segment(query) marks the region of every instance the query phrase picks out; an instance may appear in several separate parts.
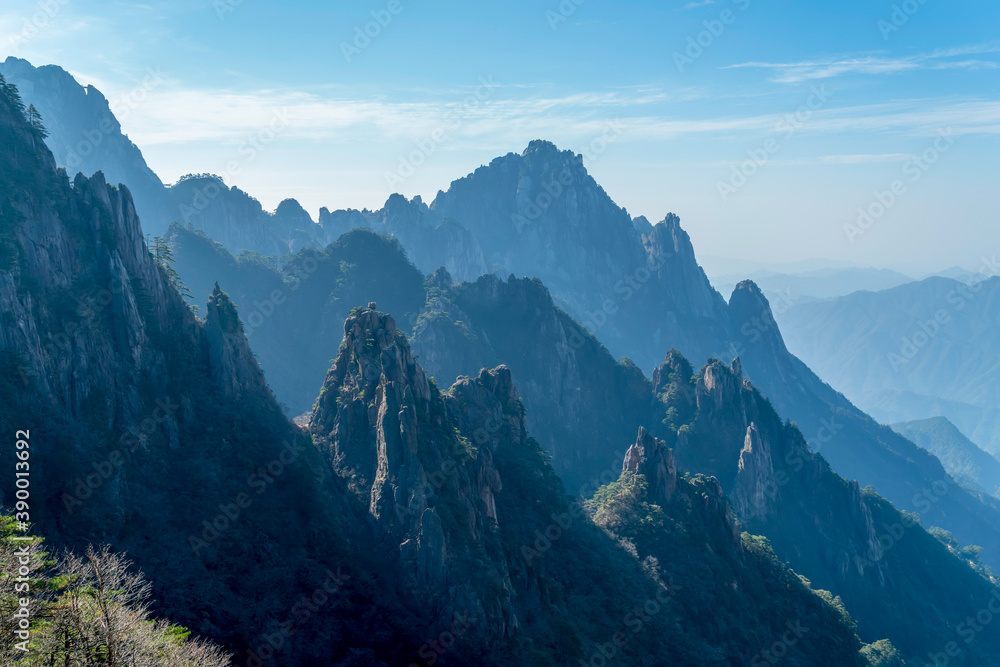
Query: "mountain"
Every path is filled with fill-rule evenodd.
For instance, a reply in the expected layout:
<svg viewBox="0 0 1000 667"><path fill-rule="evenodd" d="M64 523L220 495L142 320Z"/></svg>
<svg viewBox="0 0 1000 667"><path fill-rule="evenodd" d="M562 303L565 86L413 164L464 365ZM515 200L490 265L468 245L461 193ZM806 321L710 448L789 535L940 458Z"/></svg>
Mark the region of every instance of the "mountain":
<svg viewBox="0 0 1000 667"><path fill-rule="evenodd" d="M68 72L52 64L36 68L23 59L9 57L0 66L0 71L10 83L16 85L26 104L33 104L40 112L49 135L45 140L59 165L71 175L82 173L88 176L100 170L111 184L125 184L134 195L135 206L148 234L163 235L171 222L193 224L209 233L237 254L245 250L280 256L297 250L318 240L322 246L322 230L294 199L284 200L273 213L264 211L257 200L235 187L227 187L220 177L210 174L190 174L172 186L165 185L146 163L139 148L124 134L117 114L127 116L135 106L130 99L110 101L93 85L82 86ZM151 72L137 91L144 94L162 82L160 73Z"/></svg>
<svg viewBox="0 0 1000 667"><path fill-rule="evenodd" d="M150 254L128 188L108 186L101 173L69 180L18 109L12 90L0 89L0 311L0 429L31 431L32 530L58 549L103 541L128 554L150 579L160 612L235 651L239 664L401 664L568 665L610 652L626 664L702 664L706 654L737 665L795 635L782 646L800 664L870 664L849 618L742 534L725 498L711 482L672 481L677 500L660 513L673 536L691 535L673 563L642 559L572 502L528 431L513 377L504 365L461 380L443 394L421 369L392 318L370 305L353 309L305 432L285 419L265 382L233 300L214 284L201 320L184 301L166 259ZM726 573L723 589L697 586L703 535L712 535L713 567ZM0 464L14 470L14 448L2 449ZM8 501L14 488L5 481L0 489ZM714 609L725 626L703 616ZM149 664L167 665L160 653Z"/></svg>
<svg viewBox="0 0 1000 667"><path fill-rule="evenodd" d="M982 450L969 440L945 417L936 417L928 419L893 424L891 428L930 452L940 459L950 475L959 482L987 492L994 496L1000 495L1000 460Z"/></svg>
<svg viewBox="0 0 1000 667"><path fill-rule="evenodd" d="M331 242L352 229L365 228L397 238L407 250L409 256L416 266L427 274L439 267L443 267L462 280L473 279L489 271L481 249L475 237L464 227L452 218L438 218L432 215L428 207L419 196L409 200L398 194L393 194L386 202L382 209L376 211L338 210L331 212L325 208L321 209L319 219L327 243Z"/></svg>
<svg viewBox="0 0 1000 667"><path fill-rule="evenodd" d="M473 283L456 285L448 272L436 272L428 284L392 242L358 230L345 237L354 240L334 255L307 250L281 268L235 261L205 237L177 227L173 230L179 274L204 294L217 276L247 312L252 344L280 401L295 415L308 410L336 342L321 333L345 315L352 300L343 298L351 289L354 301L390 303L414 338L414 346L432 375L447 383L459 375L473 375L485 366L507 363L522 380L520 388L528 409L529 427L554 456L553 464L572 489L607 470L609 461L622 452L604 448L635 431L651 408L640 365L629 360L623 373L612 358L601 355L611 320L593 335L556 307L561 300L538 282L485 276ZM766 298L752 282L740 283L728 304L710 287L697 265L688 239L673 216L644 236L648 247L666 260L646 277L645 310L621 311L632 321L622 329L639 350L652 348L664 336L649 332L665 311L667 325L678 332L665 337L704 356L721 325L738 334L719 354L739 355L744 370L783 415L798 422L814 450L820 450L838 473L873 487L900 507L952 532L961 543L982 545L984 562L1000 565L1000 509L993 501L973 495L952 483L938 459L888 428L878 425L818 378L785 347ZM925 490L945 482L948 489L927 506L921 501ZM350 248L361 238L368 249L382 248L372 255L362 251L356 261ZM700 318L686 304L682 318L671 303L703 303ZM233 274L229 268L240 264L246 270ZM637 292L623 306L644 298Z"/></svg>
<svg viewBox="0 0 1000 667"><path fill-rule="evenodd" d="M927 589L904 584L928 576L928 562L946 580L968 592L962 600L988 596L991 585L916 524L917 519L899 513L880 497L836 476L821 458L812 454L797 428L782 422L768 402L733 370L716 364L696 374L677 352L649 380L628 360L616 361L595 337L558 308L539 280L484 276L472 283L455 284L443 269L423 283L427 300L415 320L407 319L414 332L412 354L428 374L447 384L457 377L458 387L483 374L478 369L507 363L525 409L525 425L551 457L552 466L574 496L587 498L618 479L632 436L639 427L673 444L677 464L665 464L664 470L705 472L719 479L718 491L735 500L734 516L770 539L779 560L791 562L797 571L838 597L857 622L865 642L888 638L910 656L932 651L961 620L965 602L954 603L954 587ZM393 240L356 229L325 252L339 254L360 243L385 249L370 266L379 266L402 282L418 274ZM296 332L310 329L294 314L319 310L292 303L304 293L296 289L260 328L274 327L273 339L297 348ZM938 484L919 499L922 514L938 517L933 508L959 490ZM746 441L748 432L758 434L759 449L767 447L769 459L754 463ZM363 413L342 410L336 426L326 423L322 430L342 429ZM914 626L908 608L943 610L941 616L927 616ZM328 354L346 354L327 337ZM369 294L391 292L387 285L372 285ZM926 636L925 626L939 628L940 635ZM319 401L329 406L330 390L326 389ZM264 367L266 372L283 372L278 364ZM203 236L188 232L196 240L210 244ZM321 291L307 300L318 305ZM187 239L177 247L181 258ZM254 345L266 340L252 335ZM211 264L199 262L206 273ZM370 488L366 478L358 486Z"/></svg>
<svg viewBox="0 0 1000 667"><path fill-rule="evenodd" d="M38 444L32 452L32 514L36 528L56 549L106 543L127 553L152 580L159 612L240 652L256 645L273 620L299 596L311 594L334 562L346 562L330 533L334 506L309 470L308 440L282 416L250 351L231 302L219 289L212 294L204 321L198 321L147 250L129 189L109 187L100 172L89 178L78 176L70 183L36 133L25 124L7 94L0 101L0 175L3 217L0 226L5 261L0 272L0 362L2 366L0 424L6 430L27 429ZM308 555L292 542L306 534L302 521L308 514L326 548ZM272 465L283 465L258 496L250 477ZM328 631L314 628L302 632L321 644L329 639ZM259 580L234 581L231 572L255 570ZM13 449L5 448L0 458L13 471ZM14 488L4 482L3 503L12 503Z"/></svg>
<svg viewBox="0 0 1000 667"><path fill-rule="evenodd" d="M900 512L873 491L838 477L822 457L812 453L799 429L783 422L768 400L744 378L738 362L731 369L715 361L697 374L679 352L672 352L648 381L629 360L615 361L596 339L556 307L538 280L510 278L505 282L491 276L447 289L447 275L432 275L428 309L419 317L413 344L425 366L440 378L502 359L509 364L520 386L530 425L552 457L552 463L571 489L585 497L618 475L612 462L621 457L622 433L637 423L668 443L662 447L639 443L662 454L646 474L651 489L657 476L673 479L672 471L711 474L734 504L735 515L752 531L768 537L778 558L841 600L857 622L864 642L886 637L912 657L934 652L936 644L949 641L948 630L932 639L913 631L910 608L946 610L923 618L917 627L956 628L974 598L987 599L993 586L917 525L920 519ZM907 584L933 575L940 567L970 592L966 602L952 605L953 590L946 586L932 590ZM931 509L949 495L958 498L957 486L939 483L915 499L923 516L941 517ZM663 496L645 502L663 506Z"/></svg>
<svg viewBox="0 0 1000 667"><path fill-rule="evenodd" d="M347 234L323 250L307 248L280 265L257 255L248 254L235 258L223 247L198 230L174 224L168 232L177 270L193 293L193 302L202 303L217 279L239 304L250 343L277 397L293 416L310 411L340 341L328 332L338 330L354 305L375 301L398 316L410 332L425 301L423 276L406 258L397 241L361 229Z"/></svg>
<svg viewBox="0 0 1000 667"><path fill-rule="evenodd" d="M785 273L765 270L748 273L709 276L713 284L722 294L731 293L737 284L746 279L753 280L761 289L779 313L796 304L841 296L862 290L878 291L895 287L912 281L912 279L900 273L886 269L852 268L810 270L796 273Z"/></svg>
<svg viewBox="0 0 1000 667"><path fill-rule="evenodd" d="M169 188L172 208L175 212L170 221L193 226L204 231L235 253L250 251L272 256L283 256L311 244L319 229L305 210L293 199L284 200L273 214L265 211L259 201L235 186L227 187L221 177L209 174L187 175Z"/></svg>
<svg viewBox="0 0 1000 667"><path fill-rule="evenodd" d="M827 302L801 305L788 310L780 319L790 348L834 386L878 420L887 423L915 420L937 415L945 416L975 443L990 453L1000 452L1000 345L994 331L1000 319L1000 278L986 265L976 278L963 282L937 277L875 293L858 293Z"/></svg>
<svg viewBox="0 0 1000 667"><path fill-rule="evenodd" d="M686 357L701 362L708 359L740 357L744 371L784 416L797 422L814 449L819 450L839 474L875 488L902 509L915 512L920 491L948 477L938 460L886 427L882 427L818 377L807 365L788 351L767 299L753 282L739 283L727 303L713 288L697 262L692 246L676 215L670 215L643 233L587 174L578 155L558 150L547 142L533 142L521 155L509 154L455 182L432 203L431 211L456 218L478 238L488 262L510 271L539 277L550 291L555 302L594 333L614 356L628 356L641 369L656 368L668 348L675 347ZM1000 554L1000 514L992 501L970 496L958 488L921 512L927 521L953 529L961 541L990 541L984 552Z"/></svg>
<svg viewBox="0 0 1000 667"><path fill-rule="evenodd" d="M667 444L672 446L679 469L697 469L718 479L747 530L767 537L776 554L815 585L838 596L857 623L863 642L887 636L911 661L935 654L961 630L965 617L981 608L996 591L995 586L962 561L965 556L939 542L921 527L920 517L900 511L875 492L838 477L822 457L811 453L801 432L792 423L782 421L766 398L743 376L740 366L712 362L693 377L690 365L678 355L670 353L654 379L654 391L666 410ZM968 645L961 656L969 664L987 664L997 648ZM952 584L964 591L957 595Z"/></svg>
<svg viewBox="0 0 1000 667"><path fill-rule="evenodd" d="M910 443L874 423L787 352L770 311L759 299L743 300L752 307L735 312L710 285L676 216L670 215L655 226L630 218L586 172L579 155L559 150L548 142L536 141L521 154L509 154L455 182L428 207L419 200L392 196L381 211L321 211L319 224L312 226L292 202L281 215L264 213L248 194L224 189L213 177L184 180L172 195L170 219L183 221L185 216L229 244L229 250L282 254L308 243L321 246L351 227L365 226L397 236L425 275L443 264L459 280L475 278L483 269L541 277L558 304L589 329L616 355L630 356L640 369L654 369L666 348L676 347L692 360L740 356L747 371L785 415L795 419L841 474L875 486L902 507L913 509L914 492L944 475L942 468ZM974 538L967 513L994 515L995 511L975 506L942 508L961 540ZM312 365L309 388L320 380L322 368ZM268 296L254 294L252 299L268 309ZM295 398L296 404L307 405L309 390ZM958 505L970 505L968 498L958 498Z"/></svg>
<svg viewBox="0 0 1000 667"><path fill-rule="evenodd" d="M95 86L82 87L65 69L52 65L35 68L28 61L10 56L0 66L0 71L9 83L16 85L26 104L33 104L40 112L49 135L45 140L60 167L64 167L71 176L79 172L89 176L100 170L111 184L125 183L135 196L137 210L143 221L147 233L158 234L165 230L171 218L171 202L163 183L147 165L138 147L124 134L116 113L128 114L132 107L120 100L111 103ZM146 85L155 86L160 82L158 74L154 72L147 78Z"/></svg>

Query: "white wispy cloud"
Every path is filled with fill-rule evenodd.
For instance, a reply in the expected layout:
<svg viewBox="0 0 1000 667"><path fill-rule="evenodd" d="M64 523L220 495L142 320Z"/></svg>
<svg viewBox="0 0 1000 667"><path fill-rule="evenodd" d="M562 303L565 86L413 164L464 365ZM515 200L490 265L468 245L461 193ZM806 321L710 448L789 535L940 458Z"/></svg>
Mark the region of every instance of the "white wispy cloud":
<svg viewBox="0 0 1000 667"><path fill-rule="evenodd" d="M753 61L726 66L722 69L750 68L770 70L774 73L770 80L779 83L791 83L830 78L847 74L864 74L869 75L894 74L916 70L964 69L995 69L1000 67L995 61L976 59L952 60L957 57L972 55L986 56L1000 52L1000 43L981 44L937 50L931 53L904 57L873 55L848 56L790 62L767 62Z"/></svg>
<svg viewBox="0 0 1000 667"><path fill-rule="evenodd" d="M583 92L572 95L511 98L494 89L472 87L450 99L416 102L402 102L375 96L366 98L332 97L297 91L270 90L243 92L184 89L169 85L153 89L145 100L133 110L124 128L139 145L207 141L238 142L266 127L277 114L290 118L290 126L283 130L283 136L356 141L374 137L382 139L427 137L436 131L444 131L452 138L462 136L470 138L504 134L532 127L542 137L547 131L574 132L583 135L598 133L610 119L670 99L668 94L652 89L606 92Z"/></svg>
<svg viewBox="0 0 1000 667"><path fill-rule="evenodd" d="M913 136L935 136L940 130L951 129L954 135L973 134L1000 134L1000 101L951 99L937 100L923 99L825 109L813 113L812 117L796 130L797 134L892 133ZM744 117L725 117L709 119L668 119L648 117L626 119L626 124L644 139L674 139L689 135L720 135L744 132L760 135L784 132L777 124L785 118L784 114L764 114Z"/></svg>
<svg viewBox="0 0 1000 667"><path fill-rule="evenodd" d="M887 154L866 154L832 155L822 156L819 161L825 164L833 164L846 165L897 162L903 162L913 158L914 156L910 154L900 153L891 153Z"/></svg>
<svg viewBox="0 0 1000 667"><path fill-rule="evenodd" d="M184 89L171 82L150 91L147 98L130 112L124 128L140 146L208 141L236 144L264 129L279 113L291 119L282 136L335 142L353 142L422 139L442 130L450 142L491 142L499 144L529 135L536 138L563 137L589 138L600 135L609 121L616 120L626 129L621 141L671 140L684 137L741 134L764 136L779 133L784 112L709 117L664 115L663 111L677 112L676 98L656 88L575 93L561 96L534 96L516 88L498 89L476 101L472 88L447 99L410 102L387 99L383 96L353 97L282 90L242 92ZM796 132L807 134L879 133L929 137L948 127L956 134L1000 134L1000 100L956 98L908 99L884 103L818 109ZM893 156L830 156L829 161L846 163L900 158Z"/></svg>
<svg viewBox="0 0 1000 667"><path fill-rule="evenodd" d="M682 10L688 10L703 6L715 4L715 0L693 0L695 1L689 2L682 7Z"/></svg>

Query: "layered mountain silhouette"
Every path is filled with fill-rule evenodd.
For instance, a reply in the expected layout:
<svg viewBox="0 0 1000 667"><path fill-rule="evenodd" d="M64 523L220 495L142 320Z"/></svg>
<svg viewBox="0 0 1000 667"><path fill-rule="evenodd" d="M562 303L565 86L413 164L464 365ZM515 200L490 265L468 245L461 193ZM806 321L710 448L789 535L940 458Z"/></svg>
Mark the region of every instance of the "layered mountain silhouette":
<svg viewBox="0 0 1000 667"><path fill-rule="evenodd" d="M459 374L476 374L481 364L506 363L514 367L514 358L532 354L544 365L592 336L615 355L628 356L637 367L632 377L613 387L642 381L643 369L657 367L665 350L674 347L691 360L740 356L743 368L784 417L793 419L838 473L874 487L903 509L921 512L930 525L943 525L965 544L981 544L987 562L996 563L1000 549L1000 514L991 502L970 495L958 486L930 507L917 508L918 497L933 484L948 481L948 473L935 457L890 429L877 424L819 378L787 350L766 298L752 281L738 284L728 304L712 289L676 216L670 216L643 235L634 255L645 252L646 262L632 268L631 283L621 278L620 302L612 301L616 286L606 272L598 272L585 261L564 275L579 275L599 295L607 295L604 306L596 306L599 296L573 308L573 293L552 291L545 279L562 280L548 264L539 268L547 310L560 303L569 316L583 311L582 327L573 322L574 338L533 340L513 326L507 332L481 335L469 327L434 333L436 344L423 344L417 320L425 306L433 312L439 305L453 324L471 316L451 298L435 299L432 285L425 296L418 294L419 267L408 266L404 257L386 251L357 263L335 249L343 240L323 251L305 250L282 267L267 267L252 258L236 259L196 231L179 225L170 229L181 274L200 296L217 276L246 308L253 329L251 340L277 393L292 415L307 411L333 348L332 342L319 332L346 313L351 302L342 295L376 277L407 276L400 280L379 280L378 299L393 298L422 355L441 362L430 371L447 383ZM583 373L601 374L583 363L578 371L564 377L550 372L524 393L544 446L557 452L560 438L545 432L591 413L592 403L578 400L574 409L558 405L606 384L590 381ZM477 288L492 296L518 283L488 277L482 288L455 286L456 295L472 294ZM607 243L586 246L564 261L568 264L592 251L601 257L596 264L611 262ZM475 355L449 338L468 330L474 338ZM456 278L438 271L438 288L449 290ZM529 326L542 306L516 321ZM597 456L595 449L581 446L579 456ZM621 261L612 276L627 271L628 261ZM304 265L319 267L314 282ZM571 249L573 241L564 238L557 247ZM501 354L495 348L517 340ZM630 225L622 234L640 236ZM583 433L599 433L602 429L579 428ZM534 145L525 155L535 155L541 147ZM630 407L612 414L630 415ZM553 152L569 161L572 154ZM635 429L634 422L617 433ZM489 211L502 206L492 201ZM489 247L482 244L489 262Z"/></svg>
<svg viewBox="0 0 1000 667"><path fill-rule="evenodd" d="M984 451L964 436L958 428L944 417L934 417L927 419L892 424L893 429L938 457L954 479L960 483L996 496L1000 495L1000 460Z"/></svg>
<svg viewBox="0 0 1000 667"><path fill-rule="evenodd" d="M944 415L978 446L994 454L1000 451L1000 350L995 333L999 317L1000 278L994 261L986 257L979 273L960 280L937 276L881 292L860 292L829 301L793 307L779 318L793 350L834 386L885 424Z"/></svg>
<svg viewBox="0 0 1000 667"><path fill-rule="evenodd" d="M170 617L233 648L241 661L265 664L500 664L571 664L613 651L619 663L703 664L704 658L740 663L779 644L804 665L821 655L846 665L870 664L850 621L830 598L814 592L753 539L745 536L716 482L652 475L648 464L657 460L644 430L620 468L658 503L657 520L669 531L672 554L642 558L570 500L524 423L524 410L510 370L502 365L440 391L415 360L403 332L373 304L353 309L305 432L284 419L247 344L244 327L230 298L214 285L203 321L196 318L146 244L128 189L108 186L100 173L71 182L7 98L0 100L0 173L4 187L2 299L2 428L30 428L35 443L36 530L61 547L99 538L130 554L153 581L158 604ZM633 524L607 506L624 502L609 491L600 500L605 523L627 531ZM702 535L712 536L712 559L698 557ZM710 591L700 579L707 564L718 574ZM11 596L6 577L0 595Z"/></svg>
<svg viewBox="0 0 1000 667"><path fill-rule="evenodd" d="M292 200L270 213L210 175L183 179L167 195L217 184L219 191L195 217L164 228L175 260L148 250L130 186L109 186L102 173L69 179L5 92L0 111L3 216L0 220L0 357L5 431L29 422L48 445L37 454L41 507L37 528L58 546L104 541L129 554L151 578L164 614L250 659L280 664L580 664L599 658L631 664L767 664L780 651L789 664L883 665L936 659L952 642L962 642L952 664L987 664L1000 650L992 633L968 633L968 623L997 593L985 564L1000 562L1000 514L991 500L962 489L931 454L864 415L787 351L763 293L751 282L739 283L727 303L710 285L675 214L654 225L621 210L586 173L579 157L538 141L455 182L430 204L393 195L381 211L322 212L317 224ZM177 291L184 282L205 310L201 318Z"/></svg>
<svg viewBox="0 0 1000 667"><path fill-rule="evenodd" d="M709 276L712 282L721 293L731 293L737 283L747 279L753 280L762 290L775 307L776 315L798 304L847 295L861 290L876 291L892 288L913 281L908 276L886 269L845 267L818 269L792 273L769 270L759 270L744 274L734 273Z"/></svg>

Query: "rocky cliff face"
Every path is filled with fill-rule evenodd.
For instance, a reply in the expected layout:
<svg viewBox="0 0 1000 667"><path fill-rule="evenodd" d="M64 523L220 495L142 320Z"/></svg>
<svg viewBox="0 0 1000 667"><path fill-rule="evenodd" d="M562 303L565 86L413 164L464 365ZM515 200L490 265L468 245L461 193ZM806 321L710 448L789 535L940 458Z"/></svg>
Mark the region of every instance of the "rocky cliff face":
<svg viewBox="0 0 1000 667"><path fill-rule="evenodd" d="M472 283L457 284L448 290L430 288L428 303L415 329L414 347L432 375L445 382L460 375L472 375L492 360L503 360L519 379L519 391L528 406L528 428L553 455L553 463L573 492L587 485L592 494L594 481L615 475L627 441L641 424L650 422L652 411L648 381L632 363L614 361L591 334L554 306L548 290L536 280L509 278L505 281L489 274Z"/></svg>
<svg viewBox="0 0 1000 667"><path fill-rule="evenodd" d="M39 111L50 134L46 141L60 167L64 167L70 176L80 173L89 176L100 170L111 184L125 183L135 196L135 205L145 224L145 232L161 235L170 221L169 202L163 183L147 165L140 151L123 132L112 106L100 91L93 86L82 87L65 69L51 65L35 68L29 62L10 56L0 66L0 73L17 86L26 104L34 104ZM144 85L155 86L161 81L157 72L150 72ZM116 108L117 112L129 111L130 107L119 103Z"/></svg>
<svg viewBox="0 0 1000 667"><path fill-rule="evenodd" d="M244 653L269 626L267 616L283 609L286 595L306 594L311 588L269 559L291 559L313 578L317 564L290 545L274 546L279 532L291 535L306 506L316 507L317 536L326 543L332 523L314 479L293 467L271 480L260 497L248 485L247 477L296 451L304 467L309 455L297 430L284 419L265 384L231 304L221 292L214 295L204 322L197 319L148 251L129 189L109 187L102 174L70 180L5 97L0 97L0 180L5 183L0 231L7 262L0 272L0 362L5 370L0 376L0 424L4 430L29 429L42 445L32 452L34 530L59 547L85 548L87 544L111 543L117 551L126 551L156 584L154 594L165 614ZM246 553L270 554L254 564L269 586L288 587L284 593L220 576L219 562L239 568L251 566ZM253 513L233 504L236 497L252 498ZM2 451L0 459L13 470L10 450ZM5 500L13 489L4 482Z"/></svg>
<svg viewBox="0 0 1000 667"><path fill-rule="evenodd" d="M510 370L503 366L459 379L445 395L427 378L392 318L370 307L356 309L346 322L344 342L312 414L309 427L333 474L342 480L356 500L360 515L390 553L399 553L389 564L394 590L411 614L438 619L439 627L454 628L471 619L463 631L462 646L441 660L456 664L472 661L516 665L527 641L538 651L559 645L557 663L575 662L604 629L570 620L556 620L591 597L582 590L556 594L568 581L560 559L576 554L582 568L613 567L644 595L653 595L656 583L639 574L638 564L618 557L612 541L596 531L580 511L568 507L560 486L541 464L543 454L526 434L524 410ZM649 655L664 648L656 638L634 655ZM604 594L616 595L613 585L598 583ZM666 616L652 623L666 629ZM590 549L581 549L581 542L589 540Z"/></svg>
<svg viewBox="0 0 1000 667"><path fill-rule="evenodd" d="M800 431L790 422L783 423L771 405L741 373L742 365L736 359L730 367L714 360L692 379L674 352L660 368L656 392L668 415L664 425L677 431L664 434L682 469L692 469L718 478L746 530L766 536L776 552L816 586L838 594L853 617L857 619L865 642L884 635L911 655L922 655L945 637L931 638L913 633L911 624L895 624L892 609L917 609L925 627L945 627L960 615L964 604L955 604L943 587L912 587L905 583L929 575L929 569L944 568L943 578L961 582L972 597L987 595L991 584L935 544L913 516L898 511L875 493L837 476L823 458L811 452ZM928 599L936 599L932 606L924 606ZM937 485L943 497L945 485ZM921 557L915 549L927 549Z"/></svg>
<svg viewBox="0 0 1000 667"><path fill-rule="evenodd" d="M986 562L994 562L1000 550L1000 516L992 501L985 502L956 485L937 458L861 412L842 395L823 382L796 357L788 353L766 298L753 282L739 284L728 304L739 339L731 348L742 356L744 373L752 377L780 414L797 422L813 450L819 452L840 475L872 486L903 510L920 513L928 525L943 525L966 543L982 543ZM948 488L947 492L933 494L933 502L924 502L925 491L933 487Z"/></svg>
<svg viewBox="0 0 1000 667"><path fill-rule="evenodd" d="M766 664L772 659L770 637L787 632L789 618L797 619L798 627L821 626L824 630L816 634L801 632L784 648L785 660L807 663L821 659L829 664L865 664L858 654L857 640L838 627L844 619L795 575L782 567L761 539L741 532L742 528L716 478L699 475L677 478L672 452L665 443L641 428L636 441L626 454L621 477L612 485L602 488L591 504L597 521L630 548L668 583L672 605L686 616L713 618L715 627L705 634L724 641L710 641L687 654L687 646L678 647L681 664ZM700 595L703 581L711 581L716 590L710 607ZM773 600L779 594L783 601L781 610L759 600ZM681 555L690 549L700 554L696 561L687 561Z"/></svg>
<svg viewBox="0 0 1000 667"><path fill-rule="evenodd" d="M740 454L734 494L737 512L749 520L764 520L773 510L770 501L771 490L778 488L774 478L774 471L769 444L761 438L755 424L751 422Z"/></svg>
<svg viewBox="0 0 1000 667"><path fill-rule="evenodd" d="M912 500L923 487L946 477L939 463L898 435L881 428L823 382L785 348L764 297L749 284L740 285L726 308L698 267L689 240L672 214L654 227L643 218L632 219L588 176L579 156L559 151L549 142L532 142L521 155L511 154L493 161L438 195L431 207L394 195L380 211L321 212L320 226L310 223L299 207L289 203L274 214L265 214L247 195L227 190L212 198L177 186L166 193L112 118L101 126L108 115L107 102L93 89L84 90L59 68L34 70L24 61L9 60L3 65L38 105L54 133L48 140L59 155L74 150L80 133L109 138L87 163L80 163L85 172L102 167L138 194L136 201L151 231L158 232L168 219L185 219L181 209L237 253L245 249L278 255L309 245L323 246L345 231L361 225L397 236L425 274L445 265L457 280L472 279L489 270L543 277L555 299L617 355L629 355L643 370L656 367L665 349L675 347L699 363L710 357L742 357L748 373L785 415L794 418L840 473L872 485L902 507L917 509ZM924 511L930 520L948 527L963 541L982 541L988 558L995 564L1000 552L1000 512L959 489ZM70 110L59 101L64 98L81 102ZM294 400L308 406L311 389ZM309 376L321 378L323 367L315 367Z"/></svg>
<svg viewBox="0 0 1000 667"><path fill-rule="evenodd" d="M391 317L376 312L373 305L346 320L344 345L331 370L309 425L335 472L346 479L361 503L367 505L369 520L377 530L396 541L400 555L396 575L399 591L419 607L426 604L420 594L429 588L436 593L433 608L446 609L449 623L468 616L485 620L474 633L491 645L509 636L518 625L513 607L485 598L473 583L452 578L458 562L472 558L469 541L481 541L485 532L496 530L498 521L493 493L503 488L498 472L491 466L495 446L513 446L524 437L523 416L515 412L505 432L471 452L457 435L449 430L449 411L439 393L415 362L407 342ZM499 409L500 398L516 400L509 372L503 367L492 373L484 372L478 385L457 385L452 401L462 401L453 408L470 428ZM512 586L503 562L486 564L480 576L511 592Z"/></svg>
<svg viewBox="0 0 1000 667"><path fill-rule="evenodd" d="M650 499L660 504L667 504L673 499L678 483L678 469L673 453L664 442L651 436L644 428L640 427L636 442L626 453L622 470L636 474L643 475L650 485L649 489Z"/></svg>
<svg viewBox="0 0 1000 667"><path fill-rule="evenodd" d="M444 398L416 365L393 321L368 309L348 320L345 347L314 417L319 450L281 415L250 352L236 306L218 287L213 290L203 322L197 319L147 250L128 190L109 187L100 176L68 180L4 95L0 96L0 180L11 187L0 190L0 241L4 250L0 286L4 317L0 323L0 428L29 430L40 445L32 456L34 525L55 547L107 542L130 555L156 584L154 594L169 617L228 645L243 663L306 664L320 660L340 665L433 661L438 664L524 664L531 652L567 662L601 637L614 620L609 614L593 627L577 627L556 590L582 591L570 604L597 609L596 600L616 599L620 607L645 599L654 589L641 567L577 513L580 530L551 547L553 566L535 561L529 569L519 551L569 507L542 453L525 434L522 409L509 372L503 367L460 383ZM585 585L579 575L560 566L576 551L585 569L618 573L618 580ZM11 449L2 450L0 462L12 471ZM439 636L462 640L443 649ZM303 620L303 599L312 606Z"/></svg>
<svg viewBox="0 0 1000 667"><path fill-rule="evenodd" d="M627 213L616 206L583 167L582 156L559 150L550 142L534 141L520 155L512 153L497 159L464 178L453 182L447 191L438 194L431 206L432 213L440 219L453 218L466 227L482 248L489 268L502 275L510 273L541 278L549 288L572 304L579 318L591 308L600 308L604 298L611 298L615 283L643 264L645 254Z"/></svg>

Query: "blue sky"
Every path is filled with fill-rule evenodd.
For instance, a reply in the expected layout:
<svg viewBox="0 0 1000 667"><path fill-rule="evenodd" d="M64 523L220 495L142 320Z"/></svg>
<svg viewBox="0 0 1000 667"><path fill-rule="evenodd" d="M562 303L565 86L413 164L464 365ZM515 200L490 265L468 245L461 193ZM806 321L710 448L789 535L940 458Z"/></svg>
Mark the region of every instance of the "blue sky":
<svg viewBox="0 0 1000 667"><path fill-rule="evenodd" d="M489 160L542 137L584 155L593 175L619 204L654 221L678 212L699 254L775 263L816 257L903 269L915 274L957 264L971 269L1000 251L995 159L1000 129L1000 7L990 2L927 0L820 3L753 0L654 2L573 1L482 3L403 0L280 3L267 0L183 0L131 3L82 0L7 0L0 12L4 53L66 68L83 83L93 83L117 104L124 128L167 183L188 172L217 172L273 209L282 198L296 197L315 215L320 207L379 207L391 191L427 197ZM373 37L354 41L366 27Z"/></svg>

